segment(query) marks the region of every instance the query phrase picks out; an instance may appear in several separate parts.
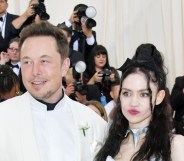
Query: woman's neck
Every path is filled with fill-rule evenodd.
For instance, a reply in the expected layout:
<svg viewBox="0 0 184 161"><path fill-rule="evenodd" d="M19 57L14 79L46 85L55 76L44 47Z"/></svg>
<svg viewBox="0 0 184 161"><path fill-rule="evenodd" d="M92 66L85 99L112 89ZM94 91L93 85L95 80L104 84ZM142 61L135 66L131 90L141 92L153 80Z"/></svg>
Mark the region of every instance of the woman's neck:
<svg viewBox="0 0 184 161"><path fill-rule="evenodd" d="M99 72L103 70L103 68L95 67L96 72Z"/></svg>

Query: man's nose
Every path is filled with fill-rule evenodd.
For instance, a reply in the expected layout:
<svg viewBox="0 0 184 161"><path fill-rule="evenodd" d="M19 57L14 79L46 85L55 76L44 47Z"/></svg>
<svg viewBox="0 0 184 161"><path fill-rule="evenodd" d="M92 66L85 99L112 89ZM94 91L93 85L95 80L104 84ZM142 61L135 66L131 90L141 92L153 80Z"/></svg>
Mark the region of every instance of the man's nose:
<svg viewBox="0 0 184 161"><path fill-rule="evenodd" d="M41 73L40 67L39 63L34 63L33 66L32 72L34 76L40 75Z"/></svg>

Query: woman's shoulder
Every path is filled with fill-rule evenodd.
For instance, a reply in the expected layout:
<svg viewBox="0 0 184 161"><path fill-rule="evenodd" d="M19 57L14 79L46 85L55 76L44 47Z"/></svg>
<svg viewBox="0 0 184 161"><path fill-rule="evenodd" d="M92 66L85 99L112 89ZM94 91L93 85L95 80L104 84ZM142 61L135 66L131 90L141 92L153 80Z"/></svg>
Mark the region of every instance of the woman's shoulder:
<svg viewBox="0 0 184 161"><path fill-rule="evenodd" d="M172 146L184 145L184 136L178 134L174 134L172 140Z"/></svg>
<svg viewBox="0 0 184 161"><path fill-rule="evenodd" d="M174 134L172 139L171 146L171 156L172 160L182 161L184 157L184 136L175 134L175 136Z"/></svg>

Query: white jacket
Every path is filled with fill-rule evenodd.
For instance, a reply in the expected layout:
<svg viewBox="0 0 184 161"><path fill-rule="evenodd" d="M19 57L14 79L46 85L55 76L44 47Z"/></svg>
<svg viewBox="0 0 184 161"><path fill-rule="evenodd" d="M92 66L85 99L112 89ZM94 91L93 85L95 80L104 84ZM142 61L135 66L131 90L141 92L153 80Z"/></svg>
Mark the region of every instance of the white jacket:
<svg viewBox="0 0 184 161"><path fill-rule="evenodd" d="M30 103L30 95L28 92L20 96L18 96L8 100L0 103L0 161L40 161L40 157L35 137L34 132L32 117ZM78 128L74 129L78 135L77 139L78 145L78 157L74 159L77 161L92 161L96 153L100 148L103 143L106 133L107 125L105 121L87 107L79 103L72 100L65 95L63 99L67 99L66 100L64 105L71 109L72 114L75 119L75 123ZM83 122L86 122L90 128L87 131L88 134L85 137L82 131L79 127Z"/></svg>

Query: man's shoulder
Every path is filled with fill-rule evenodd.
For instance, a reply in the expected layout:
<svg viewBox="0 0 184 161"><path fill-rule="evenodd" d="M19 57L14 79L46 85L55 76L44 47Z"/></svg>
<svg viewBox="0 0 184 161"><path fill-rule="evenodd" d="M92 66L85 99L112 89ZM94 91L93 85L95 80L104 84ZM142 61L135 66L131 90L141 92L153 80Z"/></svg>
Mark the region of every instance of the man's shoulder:
<svg viewBox="0 0 184 161"><path fill-rule="evenodd" d="M7 12L7 17L8 19L12 19L12 20L17 18L18 17L20 16L14 14L8 13Z"/></svg>

